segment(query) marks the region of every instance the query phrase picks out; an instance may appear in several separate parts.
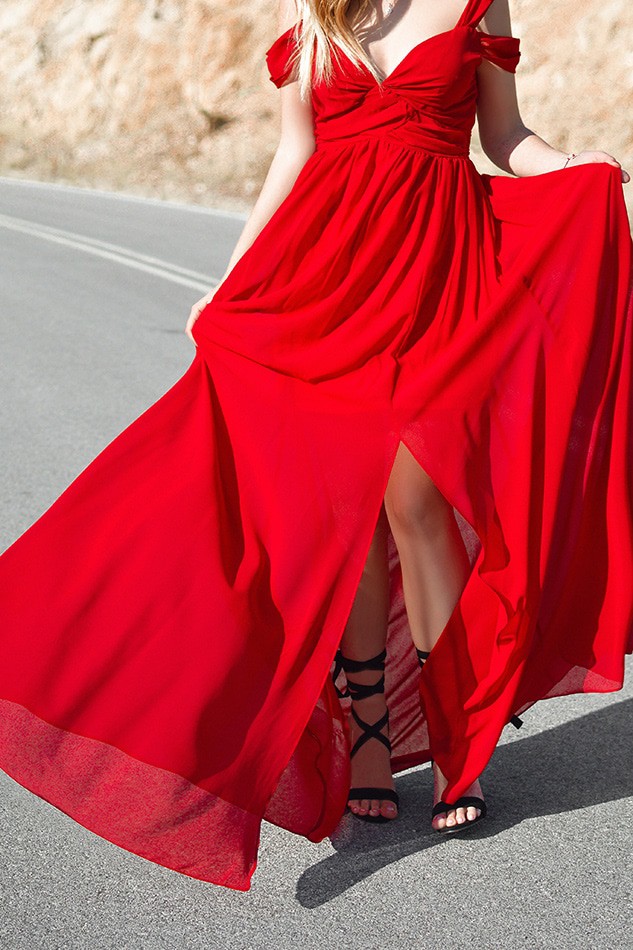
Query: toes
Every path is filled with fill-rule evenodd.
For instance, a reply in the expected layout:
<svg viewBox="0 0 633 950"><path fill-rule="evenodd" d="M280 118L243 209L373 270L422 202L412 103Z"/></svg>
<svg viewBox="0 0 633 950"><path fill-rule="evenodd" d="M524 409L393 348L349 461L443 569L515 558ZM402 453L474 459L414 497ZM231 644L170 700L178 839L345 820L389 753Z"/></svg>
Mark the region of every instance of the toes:
<svg viewBox="0 0 633 950"><path fill-rule="evenodd" d="M358 815L370 814L374 816L382 815L387 818L392 819L396 817L398 813L397 806L392 801L366 800L348 800L348 806L351 812Z"/></svg>
<svg viewBox="0 0 633 950"><path fill-rule="evenodd" d="M394 802L388 801L382 802L381 813L384 817L391 819L397 817L397 808Z"/></svg>
<svg viewBox="0 0 633 950"><path fill-rule="evenodd" d="M473 821L481 814L481 810L473 806L468 806L467 808L459 807L461 808L450 810L446 815L446 825L450 827L467 823L469 821Z"/></svg>
<svg viewBox="0 0 633 950"><path fill-rule="evenodd" d="M350 800L347 805L354 814L366 814L369 810L369 802L366 800Z"/></svg>
<svg viewBox="0 0 633 950"><path fill-rule="evenodd" d="M371 800L369 814L375 817L380 814L380 802L377 800Z"/></svg>
<svg viewBox="0 0 633 950"><path fill-rule="evenodd" d="M432 827L435 829L440 830L446 826L451 827L464 824L469 821L474 821L481 813L481 809L469 805L466 809L460 808L451 810L446 813L441 813L433 818Z"/></svg>

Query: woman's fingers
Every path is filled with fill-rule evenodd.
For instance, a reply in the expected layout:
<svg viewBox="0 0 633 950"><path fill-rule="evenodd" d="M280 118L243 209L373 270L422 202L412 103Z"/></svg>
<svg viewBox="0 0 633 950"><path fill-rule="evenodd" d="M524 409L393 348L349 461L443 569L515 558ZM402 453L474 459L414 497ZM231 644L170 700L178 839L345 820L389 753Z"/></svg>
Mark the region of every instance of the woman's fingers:
<svg viewBox="0 0 633 950"><path fill-rule="evenodd" d="M620 162L613 156L605 152L598 151L596 154L597 156L596 161L605 161L611 164L619 166Z"/></svg>
<svg viewBox="0 0 633 950"><path fill-rule="evenodd" d="M574 164L574 165L590 163L606 162L613 165L620 165L617 159L613 156L605 152L597 150L583 150L575 155L570 161L569 164Z"/></svg>
<svg viewBox="0 0 633 950"><path fill-rule="evenodd" d="M209 292L192 306L185 328L185 333L197 347L197 344L192 333L192 329L201 312L213 298L217 290L217 286L213 290Z"/></svg>
<svg viewBox="0 0 633 950"><path fill-rule="evenodd" d="M192 329L203 308L196 304L191 310L185 328L185 332L194 344L197 345L192 333Z"/></svg>
<svg viewBox="0 0 633 950"><path fill-rule="evenodd" d="M197 316L190 315L186 323L185 332L192 342L197 346L196 342L193 336L192 331L193 326L197 318Z"/></svg>
<svg viewBox="0 0 633 950"><path fill-rule="evenodd" d="M630 181L630 176L628 172L621 167L621 163L612 155L600 150L584 150L571 159L570 164L579 164L604 162L620 168L622 181L624 183Z"/></svg>

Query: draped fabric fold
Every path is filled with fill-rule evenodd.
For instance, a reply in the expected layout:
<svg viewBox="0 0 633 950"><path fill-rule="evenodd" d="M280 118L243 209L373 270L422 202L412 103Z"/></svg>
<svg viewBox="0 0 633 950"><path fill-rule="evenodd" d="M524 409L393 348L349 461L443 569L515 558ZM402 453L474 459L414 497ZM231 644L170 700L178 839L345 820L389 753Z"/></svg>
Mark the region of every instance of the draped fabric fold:
<svg viewBox="0 0 633 950"><path fill-rule="evenodd" d="M509 71L516 71L520 58L520 42L518 38L486 34L485 32L477 31L481 53L484 58Z"/></svg>

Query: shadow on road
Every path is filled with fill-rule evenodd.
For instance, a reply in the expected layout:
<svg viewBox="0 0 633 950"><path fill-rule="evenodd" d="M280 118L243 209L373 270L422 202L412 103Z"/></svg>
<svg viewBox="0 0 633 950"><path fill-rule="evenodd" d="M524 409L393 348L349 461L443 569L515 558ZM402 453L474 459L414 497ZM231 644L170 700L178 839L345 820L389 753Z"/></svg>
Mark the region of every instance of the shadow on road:
<svg viewBox="0 0 633 950"><path fill-rule="evenodd" d="M633 796L633 747L630 736L633 713L633 700L625 700L539 734L498 746L482 778L482 786L489 810L487 819L475 828L448 841L429 828L432 803L432 774L430 768L420 769L395 780L400 799L400 817L389 825L364 825L347 813L330 840L337 852L305 871L297 885L297 899L304 907L316 909L379 870L408 856L438 846L451 846L454 840L491 837L529 818L566 813L589 806ZM529 717L523 726L529 729Z"/></svg>

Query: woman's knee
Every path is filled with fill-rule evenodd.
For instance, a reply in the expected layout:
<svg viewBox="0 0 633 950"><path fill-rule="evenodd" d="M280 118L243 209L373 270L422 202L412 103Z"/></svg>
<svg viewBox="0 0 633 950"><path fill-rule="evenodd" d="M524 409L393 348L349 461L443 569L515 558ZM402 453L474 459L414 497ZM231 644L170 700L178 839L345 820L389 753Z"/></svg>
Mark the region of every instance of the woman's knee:
<svg viewBox="0 0 633 950"><path fill-rule="evenodd" d="M410 469L405 473L395 472L388 484L384 499L384 508L394 535L419 534L432 534L445 525L447 516L452 513L452 508L427 474L421 469L412 474Z"/></svg>

